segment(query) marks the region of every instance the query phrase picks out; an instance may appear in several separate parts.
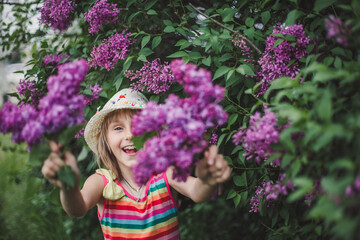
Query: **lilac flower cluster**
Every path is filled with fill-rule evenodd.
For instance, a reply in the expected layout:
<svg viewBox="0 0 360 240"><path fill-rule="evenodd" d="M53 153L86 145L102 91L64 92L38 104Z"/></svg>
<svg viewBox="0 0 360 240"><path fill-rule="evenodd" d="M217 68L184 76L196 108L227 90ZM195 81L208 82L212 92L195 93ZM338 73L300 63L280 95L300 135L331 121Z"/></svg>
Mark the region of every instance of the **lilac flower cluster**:
<svg viewBox="0 0 360 240"><path fill-rule="evenodd" d="M271 148L271 144L279 143L279 138L280 132L284 127L277 126L277 119L276 115L272 111L265 107L265 113L262 118L259 112L257 112L252 116L250 118L250 127L247 129L240 129L237 133L233 135L233 141L235 145L239 145L242 141L242 146L246 151L245 155L247 160L254 158L258 164L263 160L266 161L270 155L276 152ZM270 163L271 165L280 166L281 163L279 158Z"/></svg>
<svg viewBox="0 0 360 240"><path fill-rule="evenodd" d="M94 85L90 85L89 88L92 92L92 96L91 97L87 97L85 100L85 104L87 105L91 105L91 104L95 99L99 98L99 94L104 90L99 86L101 85L96 84Z"/></svg>
<svg viewBox="0 0 360 240"><path fill-rule="evenodd" d="M85 107L83 95L79 95L80 88L80 84L85 77L89 68L87 62L82 59L75 62L64 64L59 67L57 75L49 77L47 82L48 94L41 98L37 107L29 104L21 104L18 106L7 102L0 111L0 131L5 134L12 131L12 140L16 143L20 143L24 141L28 143L29 148L40 142L44 134L56 133L68 127L79 124L84 122L83 108Z"/></svg>
<svg viewBox="0 0 360 240"><path fill-rule="evenodd" d="M64 63L70 62L70 56L65 54L58 54L60 55L55 54L53 55L52 54L45 56L43 59L43 65L48 66L57 66L61 60L63 60L64 58L68 58L67 59Z"/></svg>
<svg viewBox="0 0 360 240"><path fill-rule="evenodd" d="M259 78L263 83L261 87L261 91L260 94L264 94L268 88L271 81L275 79L283 76L287 76L293 78L299 73L299 67L300 63L298 60L306 56L307 54L306 49L309 43L310 43L310 39L306 37L302 25L297 25L291 26L284 28L279 24L273 29L273 34L292 35L296 40L296 42L285 40L278 45L274 46L275 42L281 37L271 35L267 37L266 44L266 49L261 57L258 62L260 67L260 69L257 74ZM297 43L294 46L293 43Z"/></svg>
<svg viewBox="0 0 360 240"><path fill-rule="evenodd" d="M132 131L135 136L142 135L146 133L156 131L158 135L146 141L144 148L138 152L138 163L134 168L135 178L138 183L144 183L150 178L153 173L157 173L165 171L170 166L175 166L174 178L184 181L191 172L196 162L194 155L203 152L208 143L203 136L207 130L216 126L224 124L227 120L228 115L216 102L221 101L224 97L224 88L212 84L210 72L203 69L197 69L197 66L192 64L185 64L180 60L174 60L170 65L176 81L184 85L185 92L190 96L182 99L171 93L164 104L157 104L154 102L148 102L143 110L132 118Z"/></svg>
<svg viewBox="0 0 360 240"><path fill-rule="evenodd" d="M74 9L75 4L75 0L45 0L42 8L39 10L41 14L40 21L44 23L46 25L51 26L54 30L58 30L62 31L66 29L70 26L72 19L72 13Z"/></svg>
<svg viewBox="0 0 360 240"><path fill-rule="evenodd" d="M95 45L91 53L91 57L90 61L91 63L91 67L99 66L104 68L108 70L113 69L118 60L127 58L127 52L129 51L128 47L134 43L135 43L135 40L129 39L131 33L124 34L116 33L108 39L105 39L97 48Z"/></svg>
<svg viewBox="0 0 360 240"><path fill-rule="evenodd" d="M95 4L89 12L84 15L86 20L90 23L89 33L94 34L98 32L103 24L110 23L115 23L117 22L120 11L117 7L117 5L108 3L107 0L97 0Z"/></svg>
<svg viewBox="0 0 360 240"><path fill-rule="evenodd" d="M217 145L218 141L218 136L215 131L213 133L212 131L211 139L210 137L209 144L216 145Z"/></svg>
<svg viewBox="0 0 360 240"><path fill-rule="evenodd" d="M356 178L354 183L346 188L346 196L349 197L354 196L358 198L360 198L360 175L358 175L357 178Z"/></svg>
<svg viewBox="0 0 360 240"><path fill-rule="evenodd" d="M35 88L35 81L29 80L20 80L19 85L16 87L19 97L22 98L30 99L32 105L34 105L34 106L38 104L39 100L43 95L43 93L39 91Z"/></svg>
<svg viewBox="0 0 360 240"><path fill-rule="evenodd" d="M275 183L272 181L267 182L263 181L262 185L257 186L255 193L255 196L252 197L250 201L251 208L249 212L259 212L259 207L261 199L265 199L265 207L269 207L271 203L275 200L279 198L280 195L287 195L289 192L294 190L294 188L293 184L289 181L285 184L283 182L285 176L286 175L282 174L280 176L280 180L276 181Z"/></svg>
<svg viewBox="0 0 360 240"><path fill-rule="evenodd" d="M255 64L256 62L254 57L254 53L247 45L245 41L243 36L238 34L235 34L232 41L234 45L234 46L239 47L245 58L244 61L250 63ZM253 76L248 76L251 77Z"/></svg>
<svg viewBox="0 0 360 240"><path fill-rule="evenodd" d="M335 38L338 43L343 46L346 47L348 46L348 36L349 38L351 32L349 24L348 27L344 25L341 19L334 17L336 16L330 15L328 19L325 19L325 24L327 31L327 35L329 39L334 38Z"/></svg>
<svg viewBox="0 0 360 240"><path fill-rule="evenodd" d="M171 71L170 66L166 61L163 65L158 58L151 62L146 62L143 67L139 70L135 72L131 70L126 71L124 75L132 81L135 81L131 85L132 89L136 91L144 91L145 87L148 92L152 92L156 94L160 93L165 92L169 89L175 78Z"/></svg>

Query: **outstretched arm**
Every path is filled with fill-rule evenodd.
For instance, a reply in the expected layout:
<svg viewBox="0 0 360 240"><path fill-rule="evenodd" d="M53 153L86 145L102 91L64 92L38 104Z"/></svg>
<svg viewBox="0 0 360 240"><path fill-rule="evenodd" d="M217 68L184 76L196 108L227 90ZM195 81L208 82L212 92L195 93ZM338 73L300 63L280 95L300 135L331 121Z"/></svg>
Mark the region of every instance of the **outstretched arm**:
<svg viewBox="0 0 360 240"><path fill-rule="evenodd" d="M196 168L196 172L197 178L189 176L185 182L179 182L173 179L173 172L174 168L169 168L166 172L170 186L174 188L178 192L190 198L195 202L201 202L209 200L213 194L216 188L216 184L222 183L228 180L231 174L230 169L222 154L218 154L218 150L217 146L213 145L204 153L204 159L200 160L200 161Z"/></svg>
<svg viewBox="0 0 360 240"><path fill-rule="evenodd" d="M73 154L68 151L65 152L63 161L60 157L60 145L56 143L51 141L49 145L52 151L48 159L44 163L42 169L42 173L47 180L51 183L60 188L60 199L63 207L66 212L69 216L76 217L84 216L88 210L95 206L100 200L102 196L102 192L104 187L103 181L101 176L94 174L87 179L84 184L84 185L81 191L79 187L80 181L80 172ZM69 189L66 189L61 181L57 179L57 173L60 168L65 165L70 166L76 175L76 179L75 186Z"/></svg>

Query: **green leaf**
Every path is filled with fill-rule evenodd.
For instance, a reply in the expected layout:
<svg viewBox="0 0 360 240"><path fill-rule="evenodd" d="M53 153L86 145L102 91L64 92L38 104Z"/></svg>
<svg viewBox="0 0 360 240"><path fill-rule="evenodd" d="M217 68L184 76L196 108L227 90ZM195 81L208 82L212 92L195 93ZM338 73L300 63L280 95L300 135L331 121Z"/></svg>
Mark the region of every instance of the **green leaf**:
<svg viewBox="0 0 360 240"><path fill-rule="evenodd" d="M140 136L133 136L133 140L134 146L135 146L137 151L138 151L143 148L146 141L151 138L158 135L159 134L155 131L152 131Z"/></svg>
<svg viewBox="0 0 360 240"><path fill-rule="evenodd" d="M167 26L172 26L173 24L171 21L166 19L167 20L163 20L163 23Z"/></svg>
<svg viewBox="0 0 360 240"><path fill-rule="evenodd" d="M235 113L231 115L230 116L228 119L228 125L230 126L235 123L235 122L237 119L239 115L240 114Z"/></svg>
<svg viewBox="0 0 360 240"><path fill-rule="evenodd" d="M324 9L325 8L330 6L338 0L316 0L314 4L314 8L312 9L317 12L318 12Z"/></svg>
<svg viewBox="0 0 360 240"><path fill-rule="evenodd" d="M241 195L237 194L235 198L233 198L234 203L235 207L236 208L239 204L241 200Z"/></svg>
<svg viewBox="0 0 360 240"><path fill-rule="evenodd" d="M133 60L134 56L129 56L131 57L128 57L125 61L123 65L123 71L125 71L129 69L132 63L132 58Z"/></svg>
<svg viewBox="0 0 360 240"><path fill-rule="evenodd" d="M150 41L150 36L146 36L142 38L141 47L142 48L144 48L146 44Z"/></svg>
<svg viewBox="0 0 360 240"><path fill-rule="evenodd" d="M277 39L274 44L273 47L274 48L281 44L281 43L285 41L284 39L280 38L281 39Z"/></svg>
<svg viewBox="0 0 360 240"><path fill-rule="evenodd" d="M251 27L254 25L254 19L249 17L247 18L246 18L245 22L246 26Z"/></svg>
<svg viewBox="0 0 360 240"><path fill-rule="evenodd" d="M271 15L269 11L264 11L266 12L261 13L261 16L263 24L266 25L270 19Z"/></svg>
<svg viewBox="0 0 360 240"><path fill-rule="evenodd" d="M236 9L229 8L225 8L224 11L223 11L220 13L222 17L223 22L228 22L233 20L233 17L237 11Z"/></svg>
<svg viewBox="0 0 360 240"><path fill-rule="evenodd" d="M148 10L155 5L158 0L153 0L148 2L147 2L144 8L144 10Z"/></svg>
<svg viewBox="0 0 360 240"><path fill-rule="evenodd" d="M178 58L187 57L189 56L188 53L187 53L183 51L180 51L176 52L166 57L169 58Z"/></svg>
<svg viewBox="0 0 360 240"><path fill-rule="evenodd" d="M226 199L230 199L233 198L238 194L232 189L231 189L228 194L226 198Z"/></svg>
<svg viewBox="0 0 360 240"><path fill-rule="evenodd" d="M164 30L163 31L163 32L168 33L175 32L175 28L171 26L166 26Z"/></svg>
<svg viewBox="0 0 360 240"><path fill-rule="evenodd" d="M222 66L218 68L215 73L213 77L213 81L214 80L222 76L227 73L230 69L230 68L226 66Z"/></svg>
<svg viewBox="0 0 360 240"><path fill-rule="evenodd" d="M88 155L89 152L86 146L83 146L81 151L79 155L77 156L77 160L80 161L85 160Z"/></svg>
<svg viewBox="0 0 360 240"><path fill-rule="evenodd" d="M243 173L239 176L240 175L234 176L233 180L235 185L239 187L242 187L247 185L246 176L246 172Z"/></svg>
<svg viewBox="0 0 360 240"><path fill-rule="evenodd" d="M202 60L202 63L207 66L210 66L211 64L211 56L208 56L208 57Z"/></svg>
<svg viewBox="0 0 360 240"><path fill-rule="evenodd" d="M152 49L156 48L161 42L162 41L162 37L161 36L157 36L153 38L152 43Z"/></svg>
<svg viewBox="0 0 360 240"><path fill-rule="evenodd" d="M76 176L75 172L72 170L70 166L66 165L62 167L61 167L57 173L57 175L58 179L62 181L65 186L66 189L70 188L68 187L73 187L75 186Z"/></svg>
<svg viewBox="0 0 360 240"><path fill-rule="evenodd" d="M324 90L319 101L318 102L316 109L316 110L318 114L319 118L325 121L329 122L331 121L332 113L332 105L331 94L329 89L325 89L327 90Z"/></svg>
<svg viewBox="0 0 360 240"><path fill-rule="evenodd" d="M250 66L246 64L244 64L240 65L237 69L236 67L236 72L241 73L239 74L246 75L255 76L255 74L253 70Z"/></svg>
<svg viewBox="0 0 360 240"><path fill-rule="evenodd" d="M153 51L149 48L145 47L147 48L142 48L139 53L139 55L142 55L146 57L152 54L153 53L155 52Z"/></svg>
<svg viewBox="0 0 360 240"><path fill-rule="evenodd" d="M295 24L297 19L302 16L305 15L303 12L295 9L291 11L290 11L287 16L286 24L287 26L291 26Z"/></svg>
<svg viewBox="0 0 360 240"><path fill-rule="evenodd" d="M155 10L151 9L147 11L147 15L157 15L157 12Z"/></svg>
<svg viewBox="0 0 360 240"><path fill-rule="evenodd" d="M48 157L51 152L51 150L48 144L46 143L42 144L38 144L32 147L28 156L28 157L27 161L33 166L42 166L43 163Z"/></svg>

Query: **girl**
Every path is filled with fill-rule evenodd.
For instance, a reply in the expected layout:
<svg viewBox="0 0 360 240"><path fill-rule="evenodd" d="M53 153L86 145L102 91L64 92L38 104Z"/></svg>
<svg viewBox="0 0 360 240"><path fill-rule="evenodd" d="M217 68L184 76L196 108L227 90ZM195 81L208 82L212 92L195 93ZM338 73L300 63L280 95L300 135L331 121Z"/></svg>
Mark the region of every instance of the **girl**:
<svg viewBox="0 0 360 240"><path fill-rule="evenodd" d="M63 207L67 214L74 217L84 216L90 208L97 206L99 219L105 239L179 239L177 215L177 193L183 194L196 202L206 201L212 196L218 183L225 182L230 176L230 169L222 155L218 154L218 148L213 145L204 153L204 157L196 167L197 178L189 176L185 182L178 182L172 178L173 168L169 167L166 172L154 175L150 178L146 185L140 186L135 183L132 167L136 162L136 150L132 142L131 122L132 116L142 109L147 100L140 92L134 92L130 89L123 89L116 94L107 102L102 110L97 112L90 120L86 126L84 135L86 141L96 156L100 168L86 180L81 190L79 189L80 173L75 157L67 150L62 160L60 156L60 145L54 142L49 143L52 152L44 163L42 170L43 175L53 184L60 188L60 199ZM64 165L70 165L76 174L76 185L70 189L65 189L60 181L56 178L57 172Z"/></svg>

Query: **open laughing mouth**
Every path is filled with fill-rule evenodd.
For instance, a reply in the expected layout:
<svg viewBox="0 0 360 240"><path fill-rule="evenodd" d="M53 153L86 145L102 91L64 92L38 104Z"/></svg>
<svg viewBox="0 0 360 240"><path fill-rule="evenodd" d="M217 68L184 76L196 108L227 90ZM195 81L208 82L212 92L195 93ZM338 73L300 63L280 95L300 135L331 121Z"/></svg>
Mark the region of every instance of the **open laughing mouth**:
<svg viewBox="0 0 360 240"><path fill-rule="evenodd" d="M137 154L137 150L136 150L135 146L131 145L127 145L129 146L126 146L123 148L122 149L125 153L131 156L135 156Z"/></svg>

